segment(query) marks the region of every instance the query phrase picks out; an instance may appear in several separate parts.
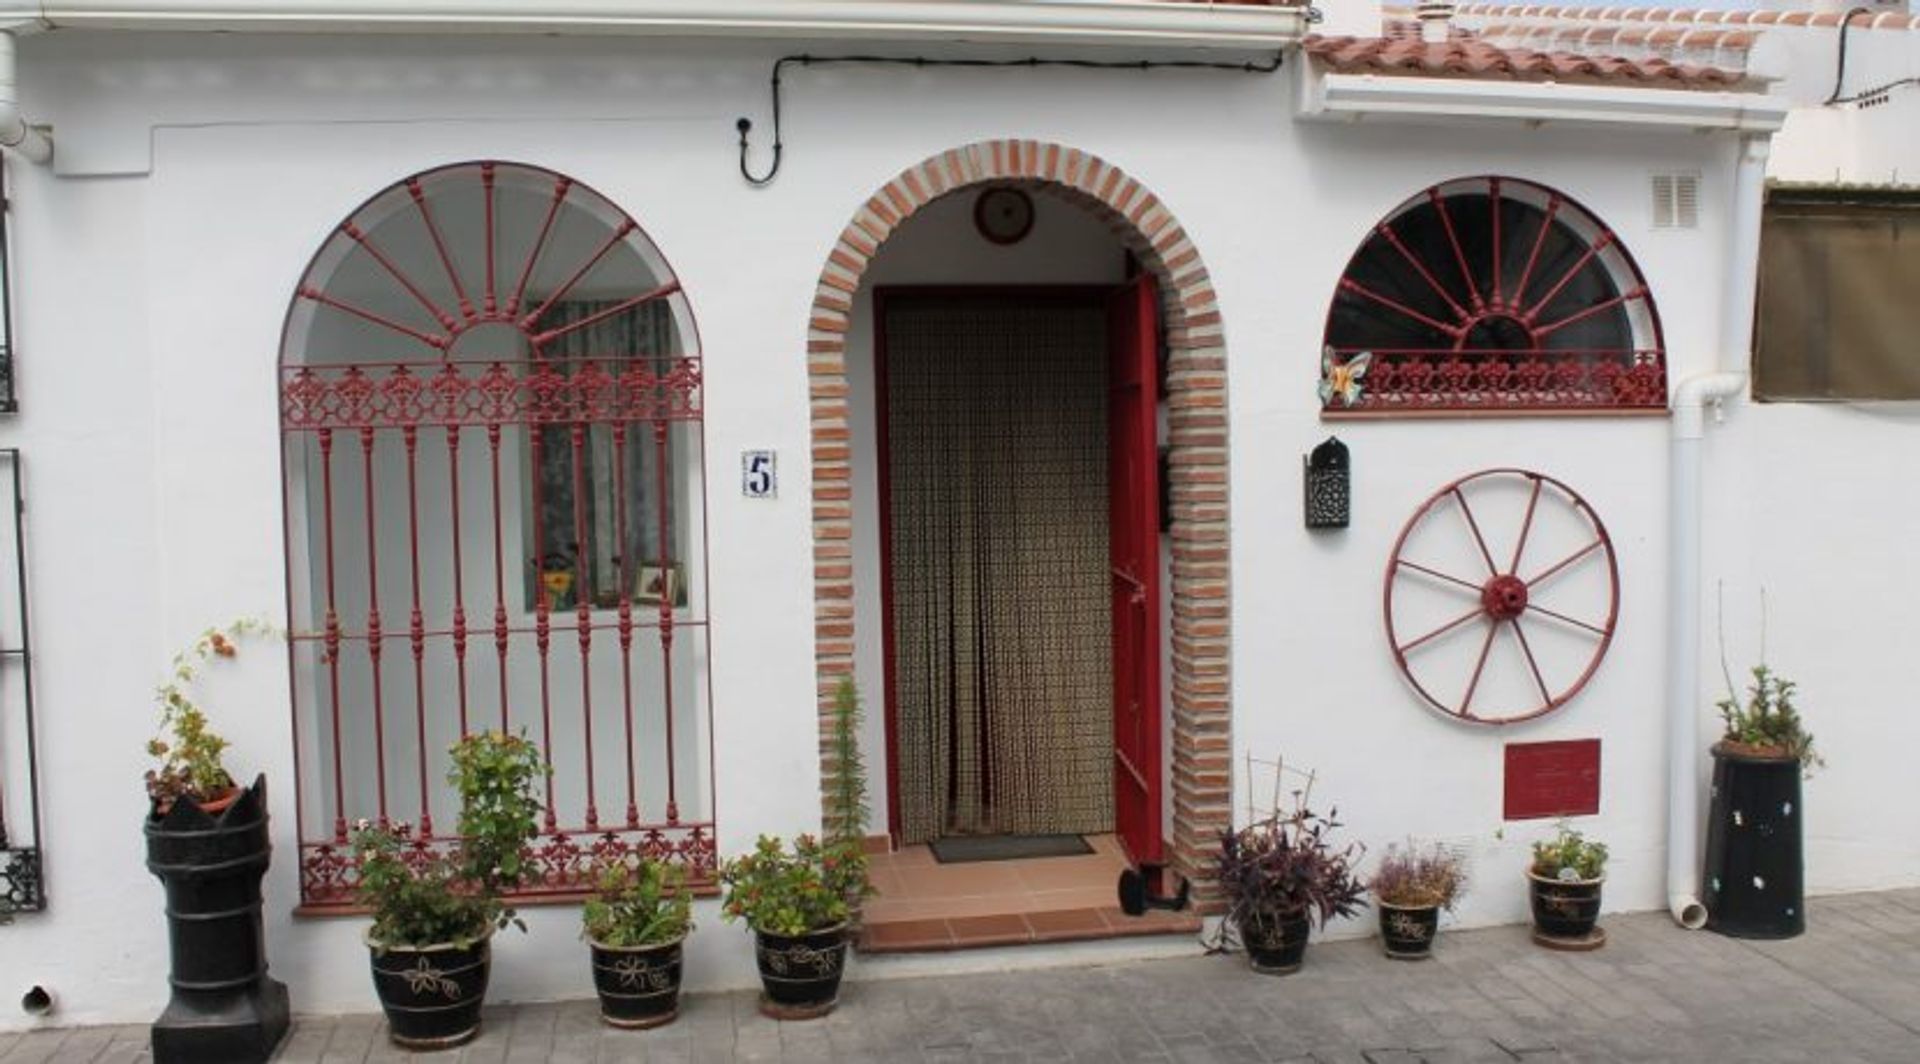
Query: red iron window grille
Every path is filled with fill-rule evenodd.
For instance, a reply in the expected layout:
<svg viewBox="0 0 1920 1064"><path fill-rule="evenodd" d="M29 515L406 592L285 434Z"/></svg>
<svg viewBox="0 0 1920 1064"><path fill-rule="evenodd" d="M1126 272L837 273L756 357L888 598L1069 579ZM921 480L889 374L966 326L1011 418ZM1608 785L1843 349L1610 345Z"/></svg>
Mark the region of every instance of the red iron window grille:
<svg viewBox="0 0 1920 1064"><path fill-rule="evenodd" d="M639 854L684 864L697 883L714 871L706 607L701 365L690 308L665 260L629 216L599 194L557 173L518 164L478 161L425 172L386 189L352 213L316 253L291 305L282 346L280 390L303 906L350 906L356 878L346 833L358 818L408 824L422 853L449 844L458 801L445 781L448 745L473 729L503 729L531 734L551 765L542 835L530 856L538 873L524 895L568 895L586 888L594 858Z"/></svg>
<svg viewBox="0 0 1920 1064"><path fill-rule="evenodd" d="M1665 362L1657 313L1646 283L1617 236L1577 203L1544 186L1512 178L1476 177L1439 184L1408 200L1377 226L1352 258L1339 282L1325 335L1323 357L1323 413L1329 416L1456 413L1617 412L1665 410L1667 400Z"/></svg>

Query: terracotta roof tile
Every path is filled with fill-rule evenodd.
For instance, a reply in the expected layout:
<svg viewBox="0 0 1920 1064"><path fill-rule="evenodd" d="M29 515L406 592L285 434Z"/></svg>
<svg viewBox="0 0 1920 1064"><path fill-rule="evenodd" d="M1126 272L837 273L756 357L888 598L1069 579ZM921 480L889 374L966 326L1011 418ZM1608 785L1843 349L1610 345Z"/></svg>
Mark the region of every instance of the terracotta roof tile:
<svg viewBox="0 0 1920 1064"><path fill-rule="evenodd" d="M1593 4L1542 7L1515 3L1470 2L1459 4L1458 15L1476 18L1519 18L1570 21L1688 23L1722 25L1771 25L1836 27L1844 16L1834 12L1784 11L1754 11L1713 8L1623 6ZM1856 18L1853 24L1856 29L1920 30L1920 14L1897 11L1871 13L1871 18ZM1408 6L1404 1L1385 5L1390 13Z"/></svg>
<svg viewBox="0 0 1920 1064"><path fill-rule="evenodd" d="M1302 41L1305 52L1321 67L1332 72L1523 81L1619 84L1659 88L1724 90L1742 87L1744 75L1712 67L1674 63L1658 58L1635 59L1501 47L1477 39L1456 37L1442 43L1428 44L1416 38L1329 36L1313 35Z"/></svg>

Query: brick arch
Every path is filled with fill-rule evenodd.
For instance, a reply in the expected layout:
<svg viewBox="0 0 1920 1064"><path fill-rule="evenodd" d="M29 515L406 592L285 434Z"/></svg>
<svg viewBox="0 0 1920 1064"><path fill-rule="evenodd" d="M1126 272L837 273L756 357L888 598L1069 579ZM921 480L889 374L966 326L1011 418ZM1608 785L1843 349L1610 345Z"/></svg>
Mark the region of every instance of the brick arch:
<svg viewBox="0 0 1920 1064"><path fill-rule="evenodd" d="M823 794L838 772L827 739L835 685L854 671L855 623L852 547L853 505L846 344L853 297L873 256L893 231L934 199L985 183L1017 184L1066 199L1100 216L1159 282L1169 356L1166 395L1169 416L1172 576L1166 614L1172 630L1172 731L1166 754L1171 773L1172 829L1166 840L1170 860L1209 899L1208 870L1219 832L1230 825L1230 646L1226 365L1221 319L1208 271L1184 229L1161 201L1126 173L1097 157L1059 144L994 139L947 151L902 171L869 198L838 237L818 280L808 328L816 644Z"/></svg>

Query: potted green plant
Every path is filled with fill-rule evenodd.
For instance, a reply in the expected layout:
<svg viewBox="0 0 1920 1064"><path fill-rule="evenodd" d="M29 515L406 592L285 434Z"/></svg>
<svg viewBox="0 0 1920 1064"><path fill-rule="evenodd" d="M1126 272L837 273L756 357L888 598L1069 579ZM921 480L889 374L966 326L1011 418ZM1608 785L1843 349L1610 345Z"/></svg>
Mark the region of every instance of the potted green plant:
<svg viewBox="0 0 1920 1064"><path fill-rule="evenodd" d="M1551 948L1570 950L1594 950L1605 944L1605 930L1595 927L1599 913L1608 851L1605 844L1587 839L1563 820L1553 836L1532 843L1532 859L1527 872L1535 941Z"/></svg>
<svg viewBox="0 0 1920 1064"><path fill-rule="evenodd" d="M824 844L811 834L797 836L790 853L781 839L761 835L753 852L723 863L720 876L724 888L723 919L745 920L755 935L757 965L763 984L761 1012L778 1019L804 1019L825 1015L835 1006L846 957L851 899L865 895L867 858L858 845L843 841Z"/></svg>
<svg viewBox="0 0 1920 1064"><path fill-rule="evenodd" d="M1370 884L1379 913L1382 938L1387 957L1417 961L1428 958L1437 932L1440 911L1451 911L1466 889L1467 878L1463 860L1457 854L1437 844L1421 847L1410 842L1403 848L1392 844L1383 856Z"/></svg>
<svg viewBox="0 0 1920 1064"><path fill-rule="evenodd" d="M1727 696L1717 702L1724 732L1711 751L1715 760L1703 881L1709 928L1735 937L1786 938L1804 931L1801 779L1823 763L1795 705L1797 686L1762 664L1754 666L1744 699L1736 693L1729 675Z"/></svg>
<svg viewBox="0 0 1920 1064"><path fill-rule="evenodd" d="M171 993L168 1005L150 1029L153 1059L160 1064L211 1059L265 1061L289 1027L289 1007L285 985L268 977L259 886L271 860L265 776L242 789L222 762L229 742L217 733L191 693L205 666L237 657L240 641L274 632L261 620L239 620L223 628L208 629L172 660L169 678L156 692L161 731L146 748L159 763L144 774L149 807L144 825L148 868L164 885L169 926Z"/></svg>
<svg viewBox="0 0 1920 1064"><path fill-rule="evenodd" d="M682 944L692 929L691 902L681 869L642 859L636 864L614 860L598 867L595 893L583 907L583 934L590 946L593 975L603 1021L615 1027L639 1029L661 1026L676 1017L682 976Z"/></svg>
<svg viewBox="0 0 1920 1064"><path fill-rule="evenodd" d="M477 1034L490 967L491 933L512 924L523 927L501 898L527 876L526 845L535 837L541 805L535 785L548 771L537 747L526 738L496 731L471 734L453 745L449 780L460 794L459 843L451 852L438 852L413 839L407 824L358 822L351 841L359 864L358 897L374 916L366 938L374 982L394 1043L413 1050L460 1045Z"/></svg>
<svg viewBox="0 0 1920 1064"><path fill-rule="evenodd" d="M1279 976L1297 971L1302 964L1312 922L1323 925L1334 916L1351 917L1365 906L1365 887L1353 867L1365 850L1357 841L1336 848L1330 836L1341 827L1333 814L1324 817L1309 810L1298 794L1291 812L1277 811L1236 831L1223 832L1216 867L1217 877L1229 905L1223 926L1233 925L1255 971Z"/></svg>
<svg viewBox="0 0 1920 1064"><path fill-rule="evenodd" d="M213 661L237 658L238 643L246 638L272 634L273 628L260 620L242 619L225 627L209 629L173 659L169 680L157 689L155 698L160 710L160 734L147 741L147 752L160 763L146 772L145 780L154 818L165 817L179 799L190 799L209 816L217 815L238 799L241 789L226 768L222 758L230 743L211 728L207 713L191 698L191 690L202 669Z"/></svg>

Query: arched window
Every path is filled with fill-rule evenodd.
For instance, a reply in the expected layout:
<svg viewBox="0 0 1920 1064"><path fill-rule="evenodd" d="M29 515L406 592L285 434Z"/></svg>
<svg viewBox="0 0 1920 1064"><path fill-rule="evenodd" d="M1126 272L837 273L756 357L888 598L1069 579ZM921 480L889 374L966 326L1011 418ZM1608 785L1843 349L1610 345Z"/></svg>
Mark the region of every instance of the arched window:
<svg viewBox="0 0 1920 1064"><path fill-rule="evenodd" d="M345 836L358 818L408 823L423 848L451 842L458 802L445 780L449 744L482 728L526 732L552 764L532 894L582 890L594 855L639 853L685 863L697 879L713 870L701 442L701 363L690 308L665 260L632 219L604 197L560 174L516 163L476 162L427 171L384 190L351 214L323 244L296 290L282 341L281 392L303 905L350 904L355 874Z"/></svg>
<svg viewBox="0 0 1920 1064"><path fill-rule="evenodd" d="M1448 412L1659 411L1667 404L1664 356L1654 301L1637 268L1614 234L1582 207L1549 188L1513 178L1473 177L1439 184L1408 200L1377 225L1352 258L1339 282L1324 339L1321 394L1326 415Z"/></svg>

